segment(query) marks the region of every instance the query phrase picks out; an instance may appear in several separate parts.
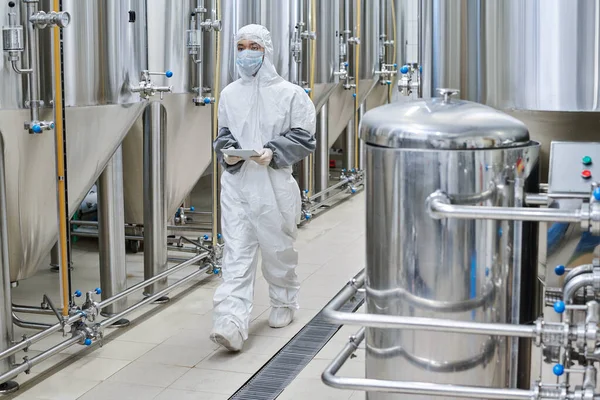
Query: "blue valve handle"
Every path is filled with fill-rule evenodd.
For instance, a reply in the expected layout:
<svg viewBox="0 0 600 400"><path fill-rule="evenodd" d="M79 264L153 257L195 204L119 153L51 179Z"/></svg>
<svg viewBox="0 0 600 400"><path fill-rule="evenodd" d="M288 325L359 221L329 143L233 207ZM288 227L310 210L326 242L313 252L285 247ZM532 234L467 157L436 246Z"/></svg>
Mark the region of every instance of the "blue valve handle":
<svg viewBox="0 0 600 400"><path fill-rule="evenodd" d="M190 211L193 211L191 212L195 211L195 207L193 206L191 206L190 209Z"/></svg>
<svg viewBox="0 0 600 400"><path fill-rule="evenodd" d="M353 98L356 98L357 97L355 92L354 94L353 92Z"/></svg>
<svg viewBox="0 0 600 400"><path fill-rule="evenodd" d="M408 65L405 65L401 67L400 70L401 73L406 74L409 72L409 68Z"/></svg>
<svg viewBox="0 0 600 400"><path fill-rule="evenodd" d="M600 188L595 188L593 192L593 196L596 201L600 201Z"/></svg>
<svg viewBox="0 0 600 400"><path fill-rule="evenodd" d="M556 275L561 276L565 273L565 266L563 265L559 265L555 267L554 271Z"/></svg>
<svg viewBox="0 0 600 400"><path fill-rule="evenodd" d="M97 295L100 295L102 292L101 288L97 288L94 290Z"/></svg>
<svg viewBox="0 0 600 400"><path fill-rule="evenodd" d="M564 373L564 366L560 364L557 364L553 366L553 371L554 375L558 376L562 376Z"/></svg>
<svg viewBox="0 0 600 400"><path fill-rule="evenodd" d="M92 344L92 340L88 338L86 338L84 342L84 345L89 346Z"/></svg>
<svg viewBox="0 0 600 400"><path fill-rule="evenodd" d="M397 68L397 64L395 62L393 65L394 68Z"/></svg>
<svg viewBox="0 0 600 400"><path fill-rule="evenodd" d="M82 296L82 292L80 290L76 290L74 293L75 297L80 297Z"/></svg>
<svg viewBox="0 0 600 400"><path fill-rule="evenodd" d="M204 240L209 240L209 236L205 234L203 237Z"/></svg>
<svg viewBox="0 0 600 400"><path fill-rule="evenodd" d="M51 128L49 129L54 129L55 127L55 125L53 121L52 123L50 123L49 127Z"/></svg>
<svg viewBox="0 0 600 400"><path fill-rule="evenodd" d="M221 239L222 237L222 236L219 232L217 235L217 239Z"/></svg>
<svg viewBox="0 0 600 400"><path fill-rule="evenodd" d="M556 313L562 314L565 311L566 307L564 302L562 301L558 301L554 303L553 307Z"/></svg>
<svg viewBox="0 0 600 400"><path fill-rule="evenodd" d="M211 99L207 97L204 98L204 102L205 104L209 104L211 103Z"/></svg>
<svg viewBox="0 0 600 400"><path fill-rule="evenodd" d="M165 75L167 78L171 78L173 76L173 72L169 70L168 69L165 73Z"/></svg>
<svg viewBox="0 0 600 400"><path fill-rule="evenodd" d="M42 129L40 125L36 124L31 127L33 128L31 128L34 133L41 133L42 131Z"/></svg>

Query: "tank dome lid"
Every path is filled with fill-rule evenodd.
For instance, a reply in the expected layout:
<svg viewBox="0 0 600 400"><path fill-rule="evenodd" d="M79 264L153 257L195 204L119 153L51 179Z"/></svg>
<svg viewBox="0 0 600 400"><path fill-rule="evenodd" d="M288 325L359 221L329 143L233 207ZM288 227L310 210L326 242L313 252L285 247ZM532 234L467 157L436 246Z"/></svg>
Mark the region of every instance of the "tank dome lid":
<svg viewBox="0 0 600 400"><path fill-rule="evenodd" d="M396 148L445 149L451 150L497 148L521 146L529 143L529 132L525 124L518 120L493 108L477 103L450 98L459 91L451 89L438 89L442 96L434 98L400 103L394 103L375 108L365 113L360 126L361 137L366 143L383 147Z"/></svg>

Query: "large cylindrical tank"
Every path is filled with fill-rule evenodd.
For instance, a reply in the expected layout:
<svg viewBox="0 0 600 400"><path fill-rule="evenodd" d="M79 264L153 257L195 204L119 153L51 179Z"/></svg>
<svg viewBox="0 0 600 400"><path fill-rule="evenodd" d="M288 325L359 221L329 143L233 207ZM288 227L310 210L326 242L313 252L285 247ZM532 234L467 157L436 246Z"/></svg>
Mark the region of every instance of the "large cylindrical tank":
<svg viewBox="0 0 600 400"><path fill-rule="evenodd" d="M422 0L422 56L424 95L430 95L434 87L455 87L461 90L461 98L483 103L503 110L526 123L534 139L542 143L543 177L547 174L545 166L551 140L594 141L597 137L597 126L600 118L596 112L600 110L600 65L597 54L600 48L600 2L590 0L500 0Z"/></svg>
<svg viewBox="0 0 600 400"><path fill-rule="evenodd" d="M366 268L366 311L375 314L437 318L493 323L531 322L533 312L529 300L536 274L530 266L535 264L535 254L527 250L535 246L535 224L510 222L434 219L428 214L426 203L429 196L437 190L443 191L455 202L463 204L512 207L521 203L523 194L538 185L539 144L530 141L527 128L518 120L487 106L461 100L437 98L406 103L394 103L376 108L366 113L361 124L361 136L366 144L367 253ZM416 381L494 387L529 386L528 367L523 370L518 369L519 357L530 357L527 342L514 342L505 338L406 330L369 328L366 333L366 377L375 379ZM426 396L367 393L369 400L397 399L430 399Z"/></svg>
<svg viewBox="0 0 600 400"><path fill-rule="evenodd" d="M71 24L64 29L64 78L65 92L69 212L73 214L143 108L138 96L131 93L129 85L137 81L141 70L145 68L145 22L146 8L144 0L63 0L63 10L71 13ZM11 281L26 279L35 272L56 241L58 236L54 131L46 131L39 135L32 135L23 129L23 123L30 120L29 110L25 108L27 93L24 76L15 74L4 55L0 60L0 129L5 145ZM54 29L40 29L40 97L48 107L52 99L52 52L51 35ZM8 2L0 2L0 25L8 25ZM51 108L43 108L40 119L53 120ZM50 11L52 1L44 0L40 2L40 10ZM16 10L20 23L25 26L23 8ZM135 20L131 20L130 10L136 14Z"/></svg>
<svg viewBox="0 0 600 400"><path fill-rule="evenodd" d="M173 87L172 92L164 95L163 104L167 111L166 136L166 172L165 187L167 199L167 216L173 216L185 197L192 191L197 182L211 162L212 150L212 106L197 106L192 100L197 94L199 68L193 61L186 45L186 32L190 27L191 14L197 2L193 0L153 0L147 11L148 36L147 43L148 70L161 72L169 70L173 72L171 79L164 76L153 76L152 80L157 85ZM141 115L123 142L123 162L125 209L125 219L127 223L143 224L143 123ZM212 70L216 52L212 46L212 32L208 29L204 34L203 46L200 52L202 70L203 86L213 89ZM206 12L202 19L214 19L212 2L204 1ZM153 100L160 100L157 94Z"/></svg>

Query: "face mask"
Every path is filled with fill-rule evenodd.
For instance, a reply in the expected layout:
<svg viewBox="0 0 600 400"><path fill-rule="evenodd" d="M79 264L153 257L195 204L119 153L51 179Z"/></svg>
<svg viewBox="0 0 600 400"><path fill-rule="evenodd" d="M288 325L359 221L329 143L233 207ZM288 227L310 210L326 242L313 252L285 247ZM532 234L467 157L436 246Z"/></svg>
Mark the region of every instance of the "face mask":
<svg viewBox="0 0 600 400"><path fill-rule="evenodd" d="M264 53L260 51L252 50L244 50L238 53L237 61L236 62L242 73L247 76L253 76L257 73L261 66L263 61Z"/></svg>

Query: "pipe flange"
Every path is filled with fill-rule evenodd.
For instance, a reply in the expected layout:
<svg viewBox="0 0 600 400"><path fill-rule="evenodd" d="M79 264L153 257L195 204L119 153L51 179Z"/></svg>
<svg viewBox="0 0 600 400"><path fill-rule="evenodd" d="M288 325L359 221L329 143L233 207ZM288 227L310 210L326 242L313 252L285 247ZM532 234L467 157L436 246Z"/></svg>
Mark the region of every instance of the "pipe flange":
<svg viewBox="0 0 600 400"><path fill-rule="evenodd" d="M581 207L581 230L584 232L589 232L591 223L590 218L591 217L590 212L590 206L588 203L584 203Z"/></svg>
<svg viewBox="0 0 600 400"><path fill-rule="evenodd" d="M595 202L588 206L590 211L589 217L590 231L593 235L600 235L600 204Z"/></svg>

